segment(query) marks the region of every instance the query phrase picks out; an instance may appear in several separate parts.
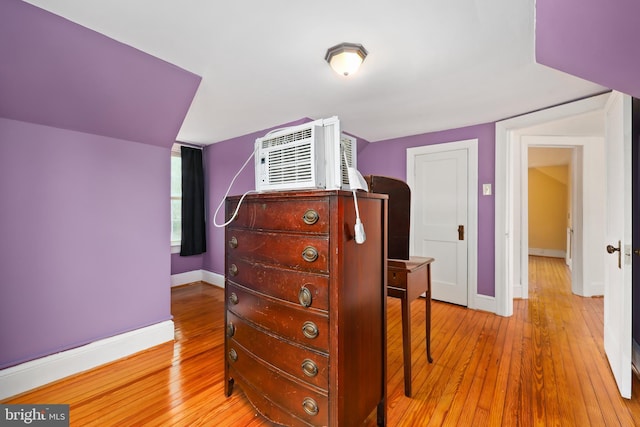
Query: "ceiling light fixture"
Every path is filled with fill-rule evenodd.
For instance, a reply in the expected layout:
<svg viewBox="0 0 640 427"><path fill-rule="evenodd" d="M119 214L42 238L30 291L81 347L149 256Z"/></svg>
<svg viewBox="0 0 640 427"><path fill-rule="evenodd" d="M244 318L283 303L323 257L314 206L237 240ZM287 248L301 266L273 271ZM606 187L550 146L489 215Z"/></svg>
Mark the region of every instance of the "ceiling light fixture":
<svg viewBox="0 0 640 427"><path fill-rule="evenodd" d="M325 58L333 70L340 75L348 76L356 72L368 54L367 50L360 44L347 43L342 43L328 49Z"/></svg>

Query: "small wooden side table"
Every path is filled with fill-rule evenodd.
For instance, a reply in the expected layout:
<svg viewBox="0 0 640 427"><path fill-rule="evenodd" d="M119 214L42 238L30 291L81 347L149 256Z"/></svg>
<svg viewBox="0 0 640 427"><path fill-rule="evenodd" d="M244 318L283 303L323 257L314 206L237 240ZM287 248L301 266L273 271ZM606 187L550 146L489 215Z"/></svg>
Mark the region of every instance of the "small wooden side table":
<svg viewBox="0 0 640 427"><path fill-rule="evenodd" d="M411 371L412 364L411 351L411 323L410 308L411 302L425 293L426 307L425 313L426 317L426 352L429 363L433 362L430 349L431 309L431 265L435 258L411 256L408 260L388 259L388 296L401 299L402 321L402 331L405 389L405 396L412 397L411 385L412 376Z"/></svg>

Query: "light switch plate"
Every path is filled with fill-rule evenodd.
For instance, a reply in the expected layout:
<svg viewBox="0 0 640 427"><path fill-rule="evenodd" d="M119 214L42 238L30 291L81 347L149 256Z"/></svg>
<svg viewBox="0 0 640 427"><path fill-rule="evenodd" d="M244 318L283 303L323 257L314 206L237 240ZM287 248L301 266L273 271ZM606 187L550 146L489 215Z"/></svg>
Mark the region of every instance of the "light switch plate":
<svg viewBox="0 0 640 427"><path fill-rule="evenodd" d="M491 195L492 193L492 188L491 184L483 184L483 195Z"/></svg>

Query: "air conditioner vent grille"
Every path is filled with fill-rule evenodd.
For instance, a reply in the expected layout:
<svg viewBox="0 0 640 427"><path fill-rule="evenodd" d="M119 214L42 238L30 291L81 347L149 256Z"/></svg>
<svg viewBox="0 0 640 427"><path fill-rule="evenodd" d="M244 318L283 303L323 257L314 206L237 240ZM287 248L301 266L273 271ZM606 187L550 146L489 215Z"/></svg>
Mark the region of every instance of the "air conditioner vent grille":
<svg viewBox="0 0 640 427"><path fill-rule="evenodd" d="M296 146L292 146L270 152L268 158L269 165L268 172L268 182L272 184L295 183L313 181L312 147L310 142Z"/></svg>
<svg viewBox="0 0 640 427"><path fill-rule="evenodd" d="M349 184L348 167L353 167L353 154L352 150L355 148L352 145L352 139L347 137L341 137L341 145L349 163L345 165L345 159L343 154L340 159L341 169L341 179L343 186L348 186Z"/></svg>
<svg viewBox="0 0 640 427"><path fill-rule="evenodd" d="M283 135L268 139L262 140L262 148L269 148L305 140L312 137L312 128L306 128L292 133Z"/></svg>

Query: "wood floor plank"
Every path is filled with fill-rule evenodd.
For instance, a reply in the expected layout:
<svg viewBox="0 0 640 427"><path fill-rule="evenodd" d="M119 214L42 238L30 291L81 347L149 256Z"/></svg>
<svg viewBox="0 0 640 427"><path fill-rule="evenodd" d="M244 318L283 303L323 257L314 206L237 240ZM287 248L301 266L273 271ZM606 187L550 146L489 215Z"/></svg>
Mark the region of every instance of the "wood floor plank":
<svg viewBox="0 0 640 427"><path fill-rule="evenodd" d="M502 424L506 426L517 426L521 425L522 415L521 406L523 389L521 380L524 340L524 332L522 314L523 310L519 307L523 304L523 300L514 302L514 314L511 320L514 328L512 340L513 347L509 363L509 367L505 375L508 380L506 387L502 418ZM500 407L495 410L499 411Z"/></svg>
<svg viewBox="0 0 640 427"><path fill-rule="evenodd" d="M471 425L473 416L475 412L476 404L479 397L475 391L481 384L484 368L484 361L482 357L485 348L490 340L490 334L487 334L487 328L493 318L483 313L476 313L475 319L481 326L474 340L474 344L466 356L470 358L470 362L467 366L458 390L453 401L446 420L447 425Z"/></svg>
<svg viewBox="0 0 640 427"><path fill-rule="evenodd" d="M447 381L445 389L439 399L432 415L429 419L428 425L432 426L443 425L456 425L459 417L459 413L451 413L453 402L459 394L462 381L472 360L472 350L476 343L475 338L484 325L482 322L471 322L472 328L461 333L455 334L456 339L452 339L448 348L448 352L442 355L442 359L448 360L453 359L454 354L461 354L457 363L452 365L446 364L455 368ZM473 312L467 311L466 318ZM466 324L466 322L460 322L460 326ZM435 362L438 363L447 363L445 362Z"/></svg>
<svg viewBox="0 0 640 427"><path fill-rule="evenodd" d="M603 352L603 298L582 298L571 293L570 274L561 259L530 257L530 299L514 300L514 315L508 318L435 301L432 306L432 365L426 361L424 300L417 300L412 303L412 398L404 397L404 386L400 310L399 299L388 298L388 397L388 427L473 425L478 426L640 426L640 383L634 376L632 400L621 399ZM72 426L160 426L273 427L251 406L239 386L228 399L224 394L224 291L201 282L172 289L172 311L176 328L176 340L6 400L2 403L69 403ZM363 425L369 427L376 426L375 411Z"/></svg>
<svg viewBox="0 0 640 427"><path fill-rule="evenodd" d="M501 328L502 340L502 347L495 346L493 355L496 365L496 371L493 381L489 381L485 380L486 391L482 394L480 405L488 411L488 425L502 425L505 409L506 395L509 382L509 368L514 358L513 354L518 351L514 344L514 340L517 339L516 328L516 320L513 316L505 320L506 326ZM490 393L493 389L493 395Z"/></svg>

